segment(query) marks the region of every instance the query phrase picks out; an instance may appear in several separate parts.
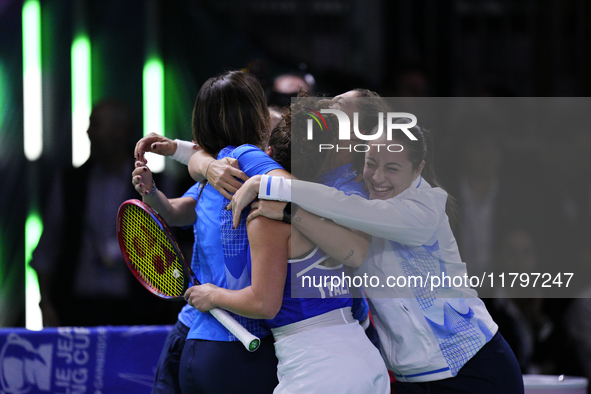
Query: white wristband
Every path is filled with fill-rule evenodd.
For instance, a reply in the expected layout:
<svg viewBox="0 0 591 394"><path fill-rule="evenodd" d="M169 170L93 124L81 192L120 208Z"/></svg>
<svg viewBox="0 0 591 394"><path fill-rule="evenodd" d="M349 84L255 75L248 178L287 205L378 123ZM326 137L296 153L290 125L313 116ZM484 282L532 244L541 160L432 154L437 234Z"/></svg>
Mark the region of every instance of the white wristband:
<svg viewBox="0 0 591 394"><path fill-rule="evenodd" d="M175 153L170 157L175 160L183 164L188 165L189 161L191 157L196 151L192 142L175 139L177 146Z"/></svg>
<svg viewBox="0 0 591 394"><path fill-rule="evenodd" d="M287 202L291 202L291 179L284 178L279 176L273 176L263 175L260 182L259 189L259 198L269 200L275 200Z"/></svg>

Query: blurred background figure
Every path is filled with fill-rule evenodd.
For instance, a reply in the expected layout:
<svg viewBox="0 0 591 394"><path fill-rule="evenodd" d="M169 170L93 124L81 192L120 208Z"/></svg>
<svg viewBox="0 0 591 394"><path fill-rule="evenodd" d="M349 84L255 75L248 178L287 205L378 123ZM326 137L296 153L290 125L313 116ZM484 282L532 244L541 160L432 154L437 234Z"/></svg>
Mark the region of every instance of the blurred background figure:
<svg viewBox="0 0 591 394"><path fill-rule="evenodd" d="M551 258L555 261L561 261L561 270L569 272L588 262L580 260L580 255L586 251L589 243L589 239L581 236L587 234L591 221L591 136L588 125L588 111L574 110L565 110L561 115L552 120L548 129L544 146L541 153L541 171L536 173L540 183L547 183L551 180L552 187L548 188L544 196L549 208L546 214L549 218L548 235L548 241L561 246L553 248Z"/></svg>
<svg viewBox="0 0 591 394"><path fill-rule="evenodd" d="M507 147L507 140L503 133L508 127L495 114L494 107L485 107L484 109L474 110L458 118L454 128L445 137L455 142L448 160L446 182L450 187L450 194L457 198L459 212L456 230L462 260L466 262L469 275L475 275L481 277L483 273L497 272L500 268L494 265L494 249L500 244L503 231L512 223L528 223L534 227L541 226L545 219L540 213L544 207L539 186L534 184L528 157L521 153L514 157Z"/></svg>
<svg viewBox="0 0 591 394"><path fill-rule="evenodd" d="M495 286L495 298L485 299L487 308L499 326L518 359L522 372L530 374L579 375L581 371L575 351L575 342L569 338L570 325L565 319L565 300L543 298L545 289L530 287L529 298L523 298L523 289L518 287L514 288ZM545 250L540 241L539 234L526 223L514 223L500 231L501 235L494 256L496 272L516 272L520 273L545 272L541 257Z"/></svg>
<svg viewBox="0 0 591 394"><path fill-rule="evenodd" d="M459 211L458 227L457 231L459 248L463 261L467 262L468 275L481 276L483 272L490 272L492 268L492 254L494 244L498 235L499 223L505 221L511 206L512 191L508 183L509 179L501 174L501 167L503 163L503 154L502 145L496 124L489 118L482 116L466 116L458 123L457 150L458 162L452 172L456 177L450 182L452 187L450 193L458 199Z"/></svg>
<svg viewBox="0 0 591 394"><path fill-rule="evenodd" d="M46 226L39 243L33 254L31 265L38 273L44 326L83 326L152 324L169 322L171 304L162 302L147 292L135 279L126 266L119 248L115 223L118 207L124 201L135 196L135 192L129 180L133 165L133 149L135 120L132 112L125 103L109 100L98 103L93 108L87 133L91 143L91 151L89 160L79 168L70 168L56 175L47 196L44 221Z"/></svg>

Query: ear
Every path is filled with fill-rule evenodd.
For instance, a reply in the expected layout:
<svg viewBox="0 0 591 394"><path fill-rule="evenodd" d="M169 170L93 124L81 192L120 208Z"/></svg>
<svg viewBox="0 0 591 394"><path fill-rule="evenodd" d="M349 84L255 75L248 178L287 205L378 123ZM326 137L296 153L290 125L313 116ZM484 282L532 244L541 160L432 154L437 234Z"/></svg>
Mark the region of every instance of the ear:
<svg viewBox="0 0 591 394"><path fill-rule="evenodd" d="M271 157L273 157L273 148L271 146L267 146L266 150L265 148L265 153L266 153Z"/></svg>

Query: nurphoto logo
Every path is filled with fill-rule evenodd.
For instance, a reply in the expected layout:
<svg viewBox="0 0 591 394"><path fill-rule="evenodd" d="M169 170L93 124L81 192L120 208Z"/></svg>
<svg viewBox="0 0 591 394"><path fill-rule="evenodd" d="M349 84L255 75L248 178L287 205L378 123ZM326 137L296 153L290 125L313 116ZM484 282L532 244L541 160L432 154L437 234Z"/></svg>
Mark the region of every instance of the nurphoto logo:
<svg viewBox="0 0 591 394"><path fill-rule="evenodd" d="M418 139L408 130L417 124L417 120L416 116L410 113L402 112L388 112L385 117L380 112L378 118L378 124L371 134L364 134L359 131L359 116L358 112L353 112L353 128L351 128L351 121L346 113L340 110L334 109L321 109L319 112L307 107L306 108L309 112L305 112L312 118L307 120L307 138L313 141L313 121L317 123L322 131L328 130L327 124L322 114L334 114L337 118L339 126L338 135L339 141L351 140L351 129L359 140L368 141L372 141L381 137L385 128L388 142L392 140L392 130L399 129L411 140L415 141ZM370 144L355 144L357 145L342 146L336 145L336 151L345 150L359 152L367 152L370 148ZM371 144L371 146L376 146L379 152L380 147L384 147L391 152L399 152L403 150L403 146L399 144ZM319 151L326 150L335 149L334 144L319 144ZM409 123L394 123L395 120L401 118L410 119ZM386 127L384 127L384 118L386 121Z"/></svg>

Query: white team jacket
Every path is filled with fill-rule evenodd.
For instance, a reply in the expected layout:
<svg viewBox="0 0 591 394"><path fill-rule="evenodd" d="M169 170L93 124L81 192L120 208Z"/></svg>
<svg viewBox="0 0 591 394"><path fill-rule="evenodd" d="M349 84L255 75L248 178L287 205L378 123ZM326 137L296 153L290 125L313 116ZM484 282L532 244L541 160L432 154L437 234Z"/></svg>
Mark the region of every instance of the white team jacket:
<svg viewBox="0 0 591 394"><path fill-rule="evenodd" d="M438 380L456 376L460 368L497 332L498 328L475 291L470 286L465 264L461 260L445 209L447 193L440 188L432 188L420 175L407 190L388 200L367 200L358 196L350 196L324 185L264 175L261 181L258 198L272 200L289 201L314 214L331 219L340 225L372 234L372 243L366 261L355 273L365 290L380 339L382 355L388 367L399 381L419 382Z"/></svg>

